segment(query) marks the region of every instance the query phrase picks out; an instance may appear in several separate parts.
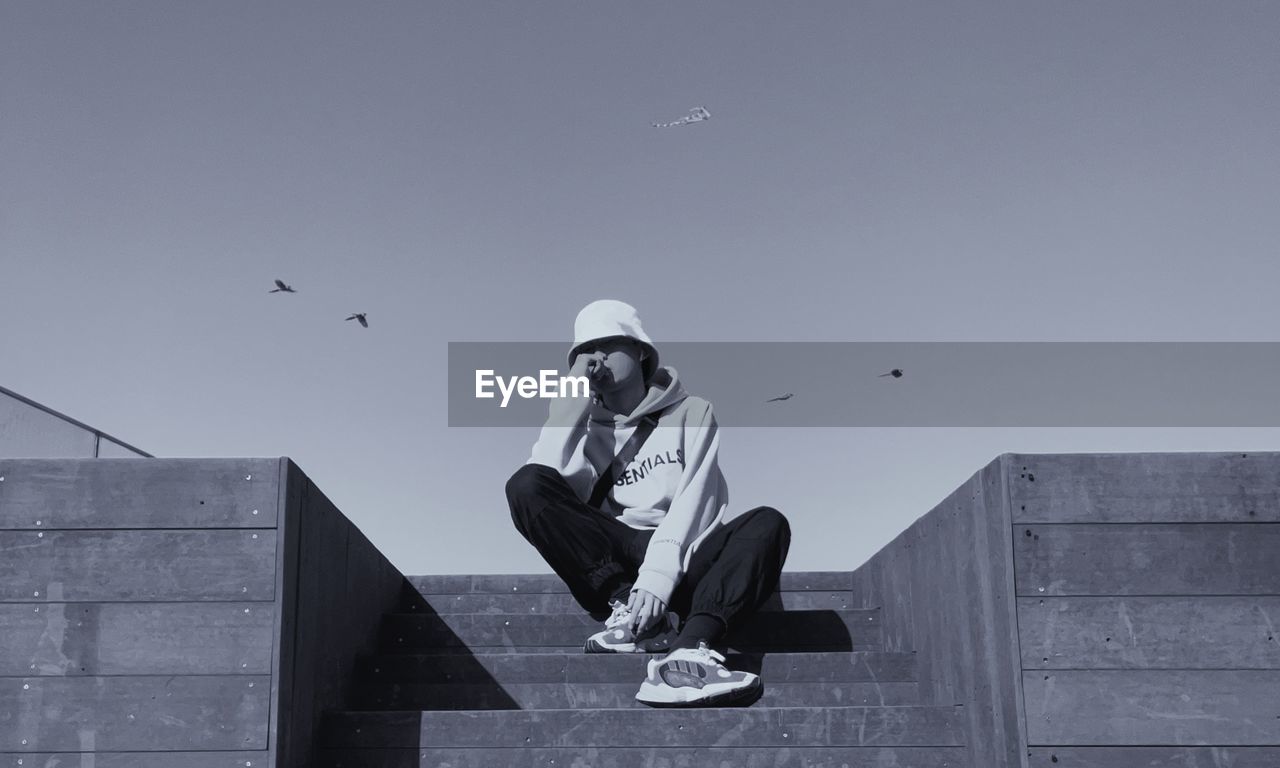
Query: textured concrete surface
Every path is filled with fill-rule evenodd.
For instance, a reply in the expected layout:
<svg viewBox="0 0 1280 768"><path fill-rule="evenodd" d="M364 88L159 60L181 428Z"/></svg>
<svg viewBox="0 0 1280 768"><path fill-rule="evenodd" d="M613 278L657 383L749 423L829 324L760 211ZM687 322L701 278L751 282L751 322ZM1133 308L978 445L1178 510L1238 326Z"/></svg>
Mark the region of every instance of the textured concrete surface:
<svg viewBox="0 0 1280 768"><path fill-rule="evenodd" d="M1061 746L1057 747L1033 747L1029 749L1029 768L1274 768L1280 765L1280 747L1186 746L1148 746L1114 747Z"/></svg>
<svg viewBox="0 0 1280 768"><path fill-rule="evenodd" d="M4 461L0 489L0 529L36 530L43 529L204 528L274 528L277 522L278 478L274 460L252 459L193 460L189 459L102 459L85 461L21 459Z"/></svg>
<svg viewBox="0 0 1280 768"><path fill-rule="evenodd" d="M373 650L382 616L396 608L407 587L403 578L288 459L0 460L0 754L14 753L3 765L130 765L175 767L305 765L322 711L345 703L354 659Z"/></svg>
<svg viewBox="0 0 1280 768"><path fill-rule="evenodd" d="M406 612L422 612L442 615L535 614L575 614L583 610L569 593L500 593L438 594L422 595L415 590L413 594L422 599L414 604L407 604L402 608ZM843 610L855 608L852 602L852 592L848 589L820 591L779 591L761 607L761 612L817 610Z"/></svg>
<svg viewBox="0 0 1280 768"><path fill-rule="evenodd" d="M886 651L916 650L922 704L965 705L965 740L972 766L993 767L1018 766L1025 760L1013 587L1013 562L1009 534L1011 524L1007 494L1007 457L1000 457L976 474L855 571L851 580L856 605L881 608Z"/></svg>
<svg viewBox="0 0 1280 768"><path fill-rule="evenodd" d="M263 751L238 751L184 752L174 751L152 752L98 752L92 753L76 752L0 752L0 766L19 768L66 768L84 766L99 768L254 768L266 764Z"/></svg>
<svg viewBox="0 0 1280 768"><path fill-rule="evenodd" d="M406 588L404 577L291 460L281 461L283 543L276 573L282 595L276 699L276 726L279 768L311 765L318 731L325 711L345 706L353 683L354 660L375 650L379 624L384 614L397 608Z"/></svg>
<svg viewBox="0 0 1280 768"><path fill-rule="evenodd" d="M276 509L279 490L279 459L108 460L96 459L30 460L0 460L0 676L0 748L7 766L99 765L204 766L268 762L276 601Z"/></svg>
<svg viewBox="0 0 1280 768"><path fill-rule="evenodd" d="M0 729L0 751L23 751L30 748L47 751L131 751L267 749L268 740L269 676L216 675L212 676L124 676L0 678L0 709L8 726Z"/></svg>
<svg viewBox="0 0 1280 768"><path fill-rule="evenodd" d="M552 614L446 615L394 614L387 616L383 624L384 645L399 651L454 645L477 646L562 646L579 650L587 637L601 629L602 624L578 610L577 613ZM799 651L808 646L842 646L848 650L880 650L882 643L877 610L816 610L762 613L747 619L726 638L733 644Z"/></svg>
<svg viewBox="0 0 1280 768"><path fill-rule="evenodd" d="M373 656L360 660L355 676L360 680L380 683L465 683L492 682L502 685L537 682L602 683L632 681L643 675L649 654L585 654L578 649L569 653L485 655L472 658L423 654ZM916 654L904 652L863 652L817 653L784 653L726 654L726 666L759 674L767 680L781 682L900 682L916 680Z"/></svg>
<svg viewBox="0 0 1280 768"><path fill-rule="evenodd" d="M140 674L192 675L209 674L270 674L275 612L260 602L214 602L198 603L75 603L53 602L42 605L23 603L0 604L0 675L117 675Z"/></svg>
<svg viewBox="0 0 1280 768"><path fill-rule="evenodd" d="M465 747L682 746L789 746L793 748L843 746L955 746L961 744L963 714L958 707L887 706L883 707L784 707L669 709L536 710L441 712L343 713L331 715L323 732L323 745L330 747Z"/></svg>
<svg viewBox="0 0 1280 768"><path fill-rule="evenodd" d="M274 762L270 744L287 743L292 764L306 763L313 733L324 740L318 763L330 766L615 765L850 766L1077 766L1081 768L1259 768L1280 765L1280 558L1280 454L1002 455L854 572L789 573L746 637L768 647L730 656L729 666L760 672L769 691L750 707L679 710L640 708L632 701L647 655L582 655L580 640L599 626L572 603L562 583L549 574L401 577L289 461L244 459L75 463L0 460L0 743L0 764L55 765L91 754L101 766L206 766Z"/></svg>
<svg viewBox="0 0 1280 768"><path fill-rule="evenodd" d="M761 674L766 693L749 706L675 710L650 709L634 700L649 654L584 654L580 644L602 625L571 601L562 584L540 575L411 577L410 604L385 617L380 654L361 658L355 670L356 688L348 712L334 712L325 722L322 758L325 765L524 765L538 755L576 765L702 765L715 754L738 765L959 766L962 711L956 707L920 707L914 653L851 649L881 646L877 609L850 609L849 573L784 573L780 591L739 633L741 638L769 644L769 651L728 654L727 666ZM535 611L503 614L486 610L527 600ZM476 610L437 612L437 605L459 602L461 596ZM836 646L829 650L813 651L814 642ZM818 602L793 601L803 594Z"/></svg>
<svg viewBox="0 0 1280 768"><path fill-rule="evenodd" d="M659 747L637 748L603 746L599 747L563 748L392 749L375 751L353 750L331 750L319 768L508 768L690 768L962 768L967 765L965 751L958 747L818 747L799 749L788 747Z"/></svg>
<svg viewBox="0 0 1280 768"><path fill-rule="evenodd" d="M1120 745L1168 745L1191 744L1241 745L1280 745L1280 670L1082 670L1025 671L1024 676L1029 744Z"/></svg>
<svg viewBox="0 0 1280 768"><path fill-rule="evenodd" d="M1280 764L1280 569L1280 453L1182 453L1010 456L1009 478L1022 674L1030 765L1092 768L1199 767L1261 768Z"/></svg>
<svg viewBox="0 0 1280 768"><path fill-rule="evenodd" d="M633 672L625 682L563 683L505 683L500 686L488 684L427 684L395 683L380 685L365 684L354 693L352 708L362 710L441 710L514 708L519 709L572 709L641 708L645 705L635 700L638 676ZM763 706L895 706L916 704L920 700L917 685L913 682L806 682L790 683L770 681L760 701Z"/></svg>
<svg viewBox="0 0 1280 768"><path fill-rule="evenodd" d="M1280 551L1280 523L1148 523L1133 525L1073 523L1067 524L1020 524L1014 527L1018 596L1071 595L1280 595L1280 569L1276 553Z"/></svg>
<svg viewBox="0 0 1280 768"><path fill-rule="evenodd" d="M1018 607L1023 670L1063 668L1094 669L1196 668L1203 669L1280 669L1280 596L1110 596L1019 598Z"/></svg>
<svg viewBox="0 0 1280 768"><path fill-rule="evenodd" d="M1280 465L1274 453L1091 453L1087 454L1017 454L1011 469L1011 499L1014 523L1050 522L1055 523L1234 522L1280 522Z"/></svg>
<svg viewBox="0 0 1280 768"><path fill-rule="evenodd" d="M59 601L142 601L273 600L276 594L273 574L276 555L276 531L268 529L178 530L72 530L0 531L0 602Z"/></svg>
<svg viewBox="0 0 1280 768"><path fill-rule="evenodd" d="M475 575L411 575L406 578L423 595L451 595L473 593L569 593L566 584L553 574L479 574ZM849 590L850 574L846 571L784 571L780 578L779 591L818 591Z"/></svg>

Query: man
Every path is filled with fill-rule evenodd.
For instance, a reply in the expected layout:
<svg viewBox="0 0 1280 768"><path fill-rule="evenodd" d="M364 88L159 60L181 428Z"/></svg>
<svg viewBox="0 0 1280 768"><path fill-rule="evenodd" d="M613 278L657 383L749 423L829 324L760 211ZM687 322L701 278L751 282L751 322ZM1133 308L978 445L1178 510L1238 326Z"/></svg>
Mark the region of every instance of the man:
<svg viewBox="0 0 1280 768"><path fill-rule="evenodd" d="M568 353L569 375L589 378L592 397L555 399L529 460L507 481L506 492L515 526L565 582L580 605L595 616L612 609L603 629L585 640L586 652L669 653L651 661L636 699L652 706L700 706L755 700L762 690L758 675L727 670L715 644L750 615L775 591L791 540L788 521L773 507L758 507L726 520L728 492L718 461L719 433L710 403L686 392L674 367L659 365L658 353L631 305L613 299L589 303L576 317L573 345Z"/></svg>

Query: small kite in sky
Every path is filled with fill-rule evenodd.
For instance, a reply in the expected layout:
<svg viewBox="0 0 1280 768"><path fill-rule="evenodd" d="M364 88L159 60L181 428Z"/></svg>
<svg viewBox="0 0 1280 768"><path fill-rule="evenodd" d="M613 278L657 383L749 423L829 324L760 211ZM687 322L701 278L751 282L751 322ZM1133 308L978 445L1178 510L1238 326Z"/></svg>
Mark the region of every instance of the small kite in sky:
<svg viewBox="0 0 1280 768"><path fill-rule="evenodd" d="M285 284L282 280L278 279L274 280L274 282L277 287L268 293L283 292L296 292L295 289L290 286Z"/></svg>
<svg viewBox="0 0 1280 768"><path fill-rule="evenodd" d="M675 121L663 123L652 123L652 126L662 128L684 125L709 119L711 116L710 112L704 107L696 107L691 110L689 114Z"/></svg>
<svg viewBox="0 0 1280 768"><path fill-rule="evenodd" d="M793 393L787 393L784 395L772 398L771 398L765 402L783 401L787 400L794 396Z"/></svg>
<svg viewBox="0 0 1280 768"><path fill-rule="evenodd" d="M362 327L368 328L366 313L355 313L345 319L346 321L357 320Z"/></svg>
<svg viewBox="0 0 1280 768"><path fill-rule="evenodd" d="M903 376L903 370L894 368L889 373L881 374L877 377L891 376L895 378L899 378Z"/></svg>

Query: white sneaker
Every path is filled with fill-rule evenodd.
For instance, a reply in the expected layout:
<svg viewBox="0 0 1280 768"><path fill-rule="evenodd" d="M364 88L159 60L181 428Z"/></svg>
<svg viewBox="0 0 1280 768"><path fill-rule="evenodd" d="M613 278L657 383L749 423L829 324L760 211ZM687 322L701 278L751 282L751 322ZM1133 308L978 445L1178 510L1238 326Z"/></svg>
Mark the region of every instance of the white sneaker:
<svg viewBox="0 0 1280 768"><path fill-rule="evenodd" d="M634 635L627 625L631 618L631 612L626 603L615 600L610 603L614 611L605 623L605 629L590 636L584 644L584 651L588 653L647 653L662 652L668 649L678 634L680 620L677 614L669 611L647 631L639 635Z"/></svg>
<svg viewBox="0 0 1280 768"><path fill-rule="evenodd" d="M684 707L720 705L745 702L759 697L763 690L758 674L732 671L723 666L724 656L710 648L701 640L697 649L682 648L671 651L666 656L648 661L648 674L635 697L638 702L657 707Z"/></svg>

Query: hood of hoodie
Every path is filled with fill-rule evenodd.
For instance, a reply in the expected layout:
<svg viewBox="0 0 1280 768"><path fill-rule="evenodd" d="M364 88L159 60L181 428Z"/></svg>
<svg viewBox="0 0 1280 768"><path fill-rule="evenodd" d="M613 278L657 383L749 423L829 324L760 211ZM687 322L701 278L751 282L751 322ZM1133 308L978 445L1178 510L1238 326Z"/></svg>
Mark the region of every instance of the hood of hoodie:
<svg viewBox="0 0 1280 768"><path fill-rule="evenodd" d="M654 373L645 396L630 414L618 414L605 407L598 401L593 402L590 409L590 419L595 422L610 424L616 427L630 425L648 414L657 412L678 404L689 396L680 380L676 369L670 366L663 366Z"/></svg>

